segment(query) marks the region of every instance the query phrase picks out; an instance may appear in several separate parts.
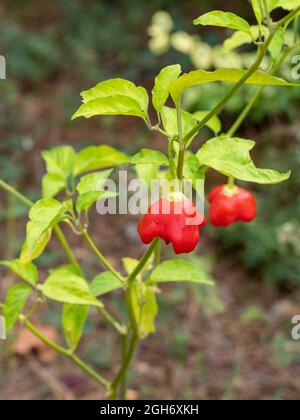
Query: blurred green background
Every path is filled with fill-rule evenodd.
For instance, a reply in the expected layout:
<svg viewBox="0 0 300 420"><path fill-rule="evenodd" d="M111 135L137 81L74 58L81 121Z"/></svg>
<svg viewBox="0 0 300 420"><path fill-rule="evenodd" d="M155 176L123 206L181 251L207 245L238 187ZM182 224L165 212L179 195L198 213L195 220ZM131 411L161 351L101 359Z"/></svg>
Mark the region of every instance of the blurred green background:
<svg viewBox="0 0 300 420"><path fill-rule="evenodd" d="M239 224L226 229L206 228L200 250L195 258L216 276L218 288L212 292L192 288L170 289L161 298L161 313L157 335L143 345L136 368L131 398L160 398L162 394L170 398L295 398L299 392L300 346L290 341L290 320L292 315L300 312L298 287L300 283L300 175L299 118L300 92L298 88L282 89L267 88L238 135L258 141L254 159L259 166L293 171L291 180L277 186L250 186L258 198L259 216L252 225ZM165 150L166 146L161 138L150 135L139 122L125 118L104 118L71 122L70 117L79 104L79 92L106 78L125 77L151 90L154 77L164 65L180 63L186 72L201 64L211 69L216 63L204 59L211 49L222 43L228 34L222 30L194 27L191 20L204 12L215 9L234 11L255 24L249 1L185 0L117 0L59 0L52 2L41 0L3 0L0 6L0 52L7 61L7 80L1 80L0 145L0 177L14 185L30 197L37 198L44 169L40 156L41 150L61 144L71 144L76 148L91 144L108 143L131 154L147 144ZM137 220L95 218L99 244L104 237L104 248L113 262L128 253L135 255L141 250L134 234ZM0 192L0 239L1 259L16 257L25 234L26 209ZM21 365L24 378L31 368L26 361L10 358L13 339L0 347L0 362L3 374L0 378L0 398L15 398L15 372ZM93 338L85 343L82 350L91 362L109 370L114 340L104 329L100 354L97 348L97 321L91 322L87 332ZM193 110L210 108L220 97L225 87L210 84L186 98L186 107ZM151 37L152 17L159 9L169 13L173 25L167 37L157 46ZM245 88L230 102L221 116L224 127L229 127L250 98L254 88ZM77 377L70 379L58 360L53 368L65 386L77 396L84 388L86 397L91 397L95 391L93 384L82 384ZM28 398L51 398L51 387L39 388L39 382L29 383L18 391L30 390ZM196 58L187 51L188 33L206 45ZM59 261L61 256L54 243L41 262L49 266ZM45 310L44 321L58 327L60 314L52 307ZM243 67L245 57L251 58L251 48L229 57ZM73 243L82 259L89 259L79 240ZM207 188L223 180L212 173ZM282 72L287 79L291 75L288 61ZM217 53L219 65L226 65L226 57ZM5 271L1 272L3 280L12 281ZM5 281L0 281L0 292L5 290Z"/></svg>

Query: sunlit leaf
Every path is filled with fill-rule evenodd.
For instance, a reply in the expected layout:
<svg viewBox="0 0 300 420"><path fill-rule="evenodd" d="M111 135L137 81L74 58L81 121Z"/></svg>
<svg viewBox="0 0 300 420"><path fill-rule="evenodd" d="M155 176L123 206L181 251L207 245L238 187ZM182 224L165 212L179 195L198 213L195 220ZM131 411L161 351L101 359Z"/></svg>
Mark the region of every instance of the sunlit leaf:
<svg viewBox="0 0 300 420"><path fill-rule="evenodd" d="M101 169L109 167L113 167L128 163L129 159L126 155L114 148L106 145L102 145L100 146L91 146L84 149L79 152L75 160L74 165L74 175L78 175L83 173Z"/></svg>
<svg viewBox="0 0 300 420"><path fill-rule="evenodd" d="M160 166L168 166L169 164L167 157L161 152L156 150L148 149L141 149L139 152L130 159L130 163L135 164L156 164Z"/></svg>
<svg viewBox="0 0 300 420"><path fill-rule="evenodd" d="M172 65L162 69L158 75L155 79L155 83L154 87L152 91L152 99L153 105L157 112L160 113L167 100L169 96L170 90L171 85L177 80L181 72L181 65Z"/></svg>
<svg viewBox="0 0 300 420"><path fill-rule="evenodd" d="M47 279L44 284L40 285L39 284L39 288L44 295L48 298L56 301L78 305L89 305L101 307L103 306L101 302L94 297L89 288L89 286L85 279L79 276L74 274L67 269L61 269L51 274Z"/></svg>
<svg viewBox="0 0 300 420"><path fill-rule="evenodd" d="M236 138L230 138L225 136L221 136L210 140L204 144L197 154L197 156L201 164L210 167L227 176L232 176L237 179L252 182L263 184L275 184L287 180L290 176L290 172L282 174L276 171L269 169L260 169L256 168L249 153L255 145L254 141Z"/></svg>
<svg viewBox="0 0 300 420"><path fill-rule="evenodd" d="M92 281L90 285L90 290L92 294L96 297L103 295L112 291L123 287L123 285L119 279L110 272L104 272L99 274L92 280Z"/></svg>
<svg viewBox="0 0 300 420"><path fill-rule="evenodd" d="M69 348L73 353L77 347L83 332L84 326L87 319L89 310L89 306L83 305L76 305L65 303L63 307L62 324L63 325L64 335Z"/></svg>
<svg viewBox="0 0 300 420"><path fill-rule="evenodd" d="M11 330L14 325L18 319L21 312L25 306L28 298L32 291L30 287L24 284L18 284L12 287L11 287L8 293L4 304L3 313L5 318L6 324L6 329L7 331Z"/></svg>
<svg viewBox="0 0 300 420"><path fill-rule="evenodd" d="M195 264L189 261L176 259L177 260L169 260L164 262L156 267L153 271L149 280L147 280L147 284L171 282L191 282L203 284L213 284L209 275L203 271Z"/></svg>
<svg viewBox="0 0 300 420"><path fill-rule="evenodd" d="M202 84L220 81L218 82L236 83L247 74L247 70L244 70L232 68L221 68L211 72L202 70L198 70L182 75L173 85L171 91L171 96L176 104L184 91L185 90L190 87ZM281 78L273 76L258 70L248 78L245 84L258 85L287 86L297 86L296 84L290 83Z"/></svg>
<svg viewBox="0 0 300 420"><path fill-rule="evenodd" d="M118 95L131 98L139 104L139 108L146 114L147 114L149 98L147 92L144 88L140 86L138 87L133 83L125 79L120 78L116 78L101 82L94 87L88 90L81 93L82 98L84 103L87 103L96 99L108 97Z"/></svg>
<svg viewBox="0 0 300 420"><path fill-rule="evenodd" d="M38 270L36 266L32 263L24 264L23 265L20 259L14 259L16 260L8 261L1 261L0 265L3 265L7 267L14 273L21 278L27 282L32 285L36 285L38 278Z"/></svg>
<svg viewBox="0 0 300 420"><path fill-rule="evenodd" d="M213 26L224 27L245 32L250 34L250 26L248 22L244 19L231 12L216 11L212 11L203 15L199 17L193 21L194 25L204 25L204 26L208 25Z"/></svg>

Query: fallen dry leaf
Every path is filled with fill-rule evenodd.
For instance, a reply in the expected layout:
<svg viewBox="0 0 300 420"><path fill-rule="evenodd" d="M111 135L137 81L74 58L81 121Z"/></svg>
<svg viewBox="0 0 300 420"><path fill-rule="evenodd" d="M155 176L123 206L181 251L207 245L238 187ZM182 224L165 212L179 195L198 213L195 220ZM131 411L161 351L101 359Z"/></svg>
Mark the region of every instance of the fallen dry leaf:
<svg viewBox="0 0 300 420"><path fill-rule="evenodd" d="M33 351L36 351L38 357L41 362L46 364L51 362L54 358L55 352L46 345L28 330L25 328L20 328L18 331L18 336L13 346L13 351L16 355L25 357ZM57 333L55 328L50 326L38 326L38 328L44 336L45 335L48 339L55 341L57 338Z"/></svg>

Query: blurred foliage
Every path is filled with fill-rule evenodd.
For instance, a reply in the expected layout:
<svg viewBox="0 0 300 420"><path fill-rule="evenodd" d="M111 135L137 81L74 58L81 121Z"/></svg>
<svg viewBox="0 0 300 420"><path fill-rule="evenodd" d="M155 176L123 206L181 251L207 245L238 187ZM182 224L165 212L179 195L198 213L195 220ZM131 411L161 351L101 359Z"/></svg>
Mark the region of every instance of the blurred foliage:
<svg viewBox="0 0 300 420"><path fill-rule="evenodd" d="M259 188L256 194L258 201L258 216L256 221L250 224L237 224L226 229L211 230L211 234L218 239L219 244L224 252L229 252L236 258L240 258L244 267L254 274L255 278L260 277L271 284L275 285L283 281L289 281L297 285L300 285L300 266L299 262L300 254L300 202L299 198L300 180L299 168L300 162L300 152L298 144L292 144L284 151L265 145L264 155L259 158L264 161L280 162L280 167L287 167L292 168L292 177L282 185L277 185L270 188Z"/></svg>

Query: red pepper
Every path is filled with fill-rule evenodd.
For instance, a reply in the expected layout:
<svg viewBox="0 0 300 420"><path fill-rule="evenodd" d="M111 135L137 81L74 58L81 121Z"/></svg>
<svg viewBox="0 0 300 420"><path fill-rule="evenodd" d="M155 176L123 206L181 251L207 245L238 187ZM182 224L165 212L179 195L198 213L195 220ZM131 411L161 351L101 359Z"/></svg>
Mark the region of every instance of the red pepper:
<svg viewBox="0 0 300 420"><path fill-rule="evenodd" d="M235 187L232 189L225 185L221 185L214 188L209 194L208 199L210 203L209 216L212 224L217 227L226 227L233 223L241 221L242 222L250 222L254 220L257 214L255 197L251 192L239 187Z"/></svg>
<svg viewBox="0 0 300 420"><path fill-rule="evenodd" d="M200 236L199 228L206 224L205 216L198 212L196 208L190 200L176 201L172 201L165 199L160 199L149 208L147 212L143 217L138 226L138 232L143 243L148 244L152 242L154 238L158 237L164 240L166 244L172 243L175 253L179 254L192 252L197 246Z"/></svg>

